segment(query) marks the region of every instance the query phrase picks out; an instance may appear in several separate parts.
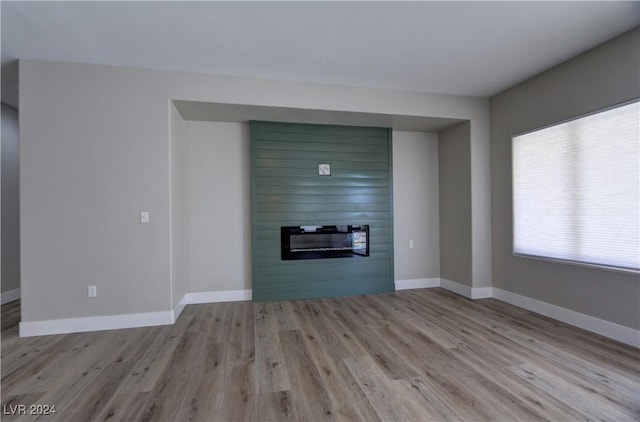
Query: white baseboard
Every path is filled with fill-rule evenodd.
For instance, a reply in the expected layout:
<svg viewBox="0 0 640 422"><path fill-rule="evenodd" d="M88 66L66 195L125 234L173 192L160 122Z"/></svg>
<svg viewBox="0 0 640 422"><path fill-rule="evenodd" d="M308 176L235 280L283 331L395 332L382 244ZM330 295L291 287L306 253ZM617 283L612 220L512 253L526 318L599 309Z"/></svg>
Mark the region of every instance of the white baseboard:
<svg viewBox="0 0 640 422"><path fill-rule="evenodd" d="M87 317L51 320L26 322L20 322L19 327L20 337L25 337L45 335L107 330L153 326L162 325L169 325L174 323L173 311L162 311L158 312Z"/></svg>
<svg viewBox="0 0 640 422"><path fill-rule="evenodd" d="M132 328L173 324L187 305L192 304L251 300L252 290L236 290L232 291L219 291L188 293L179 301L174 310L145 313L85 317L64 319L26 322L20 322L19 327L20 337L25 337L82 332Z"/></svg>
<svg viewBox="0 0 640 422"><path fill-rule="evenodd" d="M584 314L544 302L497 288L493 288L493 297L504 302L532 311L563 322L604 336L638 348L640 348L640 331Z"/></svg>
<svg viewBox="0 0 640 422"><path fill-rule="evenodd" d="M604 336L632 346L640 348L640 331L584 314L544 302L493 287L474 288L440 277L440 287L471 299L494 298L557 320Z"/></svg>
<svg viewBox="0 0 640 422"><path fill-rule="evenodd" d="M17 288L0 294L0 305L3 305L10 302L20 299L21 295L21 289Z"/></svg>
<svg viewBox="0 0 640 422"><path fill-rule="evenodd" d="M182 312L187 304L186 301L186 295L182 297L182 298L177 304L173 311L172 312L172 318L174 322L175 322Z"/></svg>
<svg viewBox="0 0 640 422"><path fill-rule="evenodd" d="M610 338L635 347L640 348L640 331L544 302L500 289L490 287L474 288L443 278L427 278L425 279L396 280L396 290L439 287L472 299L476 299L492 297L505 302ZM231 291L215 291L188 293L179 301L174 310L157 312L106 316L100 316L28 322L21 322L19 328L21 337L129 328L173 324L187 304L196 304L252 300L252 290L233 290ZM20 298L20 288L2 294L2 304Z"/></svg>
<svg viewBox="0 0 640 422"><path fill-rule="evenodd" d="M434 278L409 279L405 280L395 280L395 289L397 290L418 289L425 288L440 287L440 278Z"/></svg>
<svg viewBox="0 0 640 422"><path fill-rule="evenodd" d="M472 288L466 285L461 284L456 282L454 282L445 278L440 278L440 287L458 294L471 299L472 293Z"/></svg>
<svg viewBox="0 0 640 422"><path fill-rule="evenodd" d="M491 287L483 287L481 288L472 288L471 297L471 299L477 299L492 298L493 296L493 288Z"/></svg>
<svg viewBox="0 0 640 422"><path fill-rule="evenodd" d="M474 288L444 278L440 278L440 287L471 299L477 299L488 298L492 297L492 287Z"/></svg>
<svg viewBox="0 0 640 422"><path fill-rule="evenodd" d="M223 302L246 301L251 300L252 296L252 290L248 289L244 290L213 291L186 293L185 298L186 304L193 304L212 303Z"/></svg>
<svg viewBox="0 0 640 422"><path fill-rule="evenodd" d="M474 288L443 278L425 278L423 279L395 280L395 286L396 290L401 290L427 288L440 287L471 299L492 298L492 287Z"/></svg>

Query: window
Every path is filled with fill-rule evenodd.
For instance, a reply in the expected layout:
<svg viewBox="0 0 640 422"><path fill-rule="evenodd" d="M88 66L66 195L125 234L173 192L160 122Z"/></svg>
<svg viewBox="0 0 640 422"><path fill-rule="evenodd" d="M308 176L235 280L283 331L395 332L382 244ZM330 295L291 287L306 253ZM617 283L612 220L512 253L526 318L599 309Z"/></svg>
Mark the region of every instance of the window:
<svg viewBox="0 0 640 422"><path fill-rule="evenodd" d="M552 259L637 272L640 268L640 217L639 178L640 146L640 103L636 101L548 127L513 136L513 185L514 255Z"/></svg>

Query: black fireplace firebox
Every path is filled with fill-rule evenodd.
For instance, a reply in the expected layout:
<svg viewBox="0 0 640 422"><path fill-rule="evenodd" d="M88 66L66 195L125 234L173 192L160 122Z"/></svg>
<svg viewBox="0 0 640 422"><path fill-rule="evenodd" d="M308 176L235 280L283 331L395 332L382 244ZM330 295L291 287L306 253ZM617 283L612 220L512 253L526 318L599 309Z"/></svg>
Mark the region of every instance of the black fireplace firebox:
<svg viewBox="0 0 640 422"><path fill-rule="evenodd" d="M357 257L364 257L369 256L369 225L326 225L322 226L281 226L281 260L315 259Z"/></svg>

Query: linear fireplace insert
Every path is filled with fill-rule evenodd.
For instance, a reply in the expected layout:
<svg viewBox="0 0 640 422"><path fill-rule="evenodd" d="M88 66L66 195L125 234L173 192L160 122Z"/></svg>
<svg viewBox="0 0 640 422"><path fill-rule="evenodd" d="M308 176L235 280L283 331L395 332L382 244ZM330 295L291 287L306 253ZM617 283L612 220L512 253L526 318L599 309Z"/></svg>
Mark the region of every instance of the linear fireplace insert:
<svg viewBox="0 0 640 422"><path fill-rule="evenodd" d="M326 225L322 226L281 226L281 260L312 259L337 258L369 256L369 225Z"/></svg>

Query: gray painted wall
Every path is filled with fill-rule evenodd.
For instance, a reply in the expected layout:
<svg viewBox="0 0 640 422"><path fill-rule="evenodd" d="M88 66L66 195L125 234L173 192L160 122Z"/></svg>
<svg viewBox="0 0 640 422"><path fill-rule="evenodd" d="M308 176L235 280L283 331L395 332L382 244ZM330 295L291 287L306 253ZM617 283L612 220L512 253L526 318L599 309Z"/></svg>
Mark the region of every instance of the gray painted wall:
<svg viewBox="0 0 640 422"><path fill-rule="evenodd" d="M439 133L438 149L439 163L439 203L440 225L440 276L451 281L473 287L472 244L472 204L470 123L466 122L454 126Z"/></svg>
<svg viewBox="0 0 640 422"><path fill-rule="evenodd" d="M1 203L1 289L2 293L20 288L20 240L19 225L20 221L19 212L19 139L18 111L12 107L2 104L1 109Z"/></svg>
<svg viewBox="0 0 640 422"><path fill-rule="evenodd" d="M186 159L185 152L185 123L174 104L170 102L170 139L171 191L171 278L172 296L171 303L174 308L186 293L187 284L186 261L187 257L186 242L186 174L185 163Z"/></svg>
<svg viewBox="0 0 640 422"><path fill-rule="evenodd" d="M90 67L20 62L21 154L20 160L22 295L22 322L89 316L152 312L171 310L170 233L170 163L169 104L165 85L143 71L137 74L108 67ZM87 298L87 285L97 285L97 298ZM150 211L150 224L140 224L140 213Z"/></svg>
<svg viewBox="0 0 640 422"><path fill-rule="evenodd" d="M440 277L438 182L438 135L433 133L393 131L393 195L394 217L394 269L396 281ZM409 249L408 244L409 240L414 240L414 249Z"/></svg>
<svg viewBox="0 0 640 422"><path fill-rule="evenodd" d="M491 176L490 143L488 139L480 138L473 135L477 131L481 132L489 131L489 113L487 109L485 119L477 119L469 122L470 156L471 200L471 225L472 265L472 283L474 288L491 287L493 278L491 262L492 253L491 246L492 242L491 235Z"/></svg>
<svg viewBox="0 0 640 422"><path fill-rule="evenodd" d="M186 121L187 179L187 192L188 292L198 292L251 289L249 167L249 125L242 123ZM417 279L439 277L438 161L437 134L417 132L393 131L394 193L394 267L396 280ZM238 238L242 241L217 246L213 240L218 235ZM415 249L408 249L407 244L411 238L415 241ZM225 224L212 224L222 220Z"/></svg>
<svg viewBox="0 0 640 422"><path fill-rule="evenodd" d="M512 256L512 201L511 134L554 123L640 96L640 30L636 29L491 98L492 226L493 248L493 286L502 289L636 329L640 328L640 281L638 275Z"/></svg>
<svg viewBox="0 0 640 422"><path fill-rule="evenodd" d="M250 247L251 229L250 209L249 134L248 124L242 123L186 121L187 157L187 208L188 292L198 292L251 289L251 251Z"/></svg>
<svg viewBox="0 0 640 422"><path fill-rule="evenodd" d="M298 109L449 118L475 121L486 120L489 104L487 99L308 83L115 67L85 64L32 61L20 62L21 149L22 321L27 322L65 318L164 311L172 309L171 232L170 100L285 107ZM471 138L480 142L489 139L488 126L471 124ZM88 284L98 285L98 298L87 299ZM151 224L139 224L141 210L150 211Z"/></svg>

